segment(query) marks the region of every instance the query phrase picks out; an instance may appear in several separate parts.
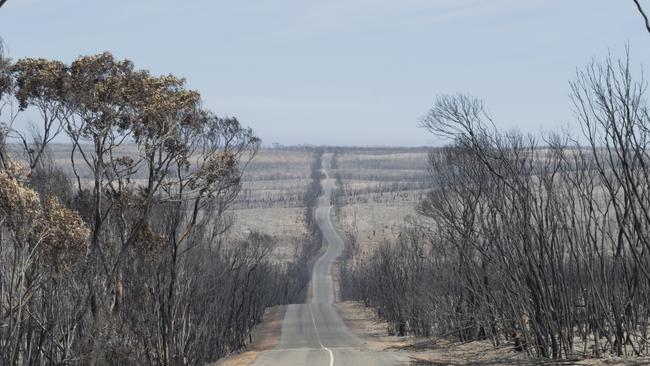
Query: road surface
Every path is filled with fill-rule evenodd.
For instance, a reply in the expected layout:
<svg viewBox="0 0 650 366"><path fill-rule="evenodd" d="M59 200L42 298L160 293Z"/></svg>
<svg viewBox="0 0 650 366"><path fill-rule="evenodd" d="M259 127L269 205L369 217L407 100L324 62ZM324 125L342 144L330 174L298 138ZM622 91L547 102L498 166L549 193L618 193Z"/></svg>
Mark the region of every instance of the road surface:
<svg viewBox="0 0 650 366"><path fill-rule="evenodd" d="M336 259L342 252L344 243L332 225L330 218L330 199L335 186L335 181L327 176L327 171L323 170L325 177L322 181L323 193L320 197L315 212L316 219L322 231L327 244L326 252L316 261L312 275L312 298L309 304L293 304L288 306L282 325L281 339L277 347L260 355L254 364L259 366L274 365L305 365L314 366L353 365L398 365L403 364L397 354L390 352L377 352L366 347L364 341L353 334L346 326L334 307L335 298L332 269Z"/></svg>

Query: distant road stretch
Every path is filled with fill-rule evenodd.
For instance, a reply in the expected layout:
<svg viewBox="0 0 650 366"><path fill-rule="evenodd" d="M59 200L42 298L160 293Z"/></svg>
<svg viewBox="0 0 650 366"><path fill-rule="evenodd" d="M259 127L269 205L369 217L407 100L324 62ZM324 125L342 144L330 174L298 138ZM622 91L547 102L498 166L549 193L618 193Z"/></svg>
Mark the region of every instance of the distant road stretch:
<svg viewBox="0 0 650 366"><path fill-rule="evenodd" d="M334 307L335 298L332 271L336 258L342 253L344 246L343 241L334 228L330 219L330 201L336 182L327 176L327 171L323 169L326 178L322 180L323 192L319 199L315 215L327 243L327 251L316 261L312 275L312 298L310 304L294 304L288 306L282 325L281 340L275 350L265 352L258 357L254 365L307 365L311 366L356 365L403 365L396 354L389 352L377 352L367 348L363 340L354 335L346 326Z"/></svg>

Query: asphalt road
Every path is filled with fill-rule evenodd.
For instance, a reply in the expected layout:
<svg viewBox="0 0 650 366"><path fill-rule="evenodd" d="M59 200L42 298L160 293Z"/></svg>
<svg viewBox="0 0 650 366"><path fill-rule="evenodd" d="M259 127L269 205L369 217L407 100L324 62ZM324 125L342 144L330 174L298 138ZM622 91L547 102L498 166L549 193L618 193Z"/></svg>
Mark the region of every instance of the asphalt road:
<svg viewBox="0 0 650 366"><path fill-rule="evenodd" d="M334 306L335 299L332 269L336 259L342 252L344 245L343 241L334 228L330 219L330 200L335 182L333 178L322 179L323 193L319 200L315 215L327 243L327 251L316 261L312 275L312 298L310 303L289 305L283 321L281 339L277 347L260 355L254 365L307 365L311 366L356 365L398 365L403 364L397 354L390 352L378 352L367 348L363 340L352 333L345 325Z"/></svg>

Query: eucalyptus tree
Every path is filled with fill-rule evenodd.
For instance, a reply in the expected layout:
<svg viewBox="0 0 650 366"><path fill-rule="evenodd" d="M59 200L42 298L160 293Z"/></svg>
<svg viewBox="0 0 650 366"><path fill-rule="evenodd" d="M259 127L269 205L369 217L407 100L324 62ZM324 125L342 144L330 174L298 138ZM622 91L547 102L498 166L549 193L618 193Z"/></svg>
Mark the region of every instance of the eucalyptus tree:
<svg viewBox="0 0 650 366"><path fill-rule="evenodd" d="M13 83L10 70L11 64L11 60L6 54L2 38L0 38L0 169L4 167L7 160L7 155L5 146L6 142L6 138L9 128L12 124L14 112L12 107L13 95L12 91ZM8 113L10 117L6 117Z"/></svg>
<svg viewBox="0 0 650 366"><path fill-rule="evenodd" d="M109 53L80 57L70 64L41 59L24 59L2 65L3 97L17 102L19 112L32 108L41 114L33 140L14 130L22 145L27 167L8 159L0 175L0 267L0 344L3 364L42 364L48 362L82 364L194 364L212 361L246 345L253 325L260 321L265 307L293 299L299 285L289 277L296 269L267 263L273 239L256 234L236 243L224 241L224 233L230 226L226 211L240 191L242 173L258 149L260 140L235 118L221 118L202 107L199 92L186 89L184 80L171 75L153 77L147 70L136 70L130 60L117 60ZM69 159L73 179L51 177L60 172L49 156L48 145L57 137L67 136L71 144ZM49 185L61 186L59 190L41 188Z"/></svg>
<svg viewBox="0 0 650 366"><path fill-rule="evenodd" d="M62 132L63 128L61 121L66 110L64 107L66 99L66 94L69 87L69 78L67 66L61 62L42 59L22 59L10 67L14 78L15 86L15 96L18 102L19 110L23 111L29 107L33 107L37 109L42 120L34 137L34 141L28 141L28 137L19 131L15 131L23 145L26 153L30 169L34 169L38 164L44 152L45 147Z"/></svg>

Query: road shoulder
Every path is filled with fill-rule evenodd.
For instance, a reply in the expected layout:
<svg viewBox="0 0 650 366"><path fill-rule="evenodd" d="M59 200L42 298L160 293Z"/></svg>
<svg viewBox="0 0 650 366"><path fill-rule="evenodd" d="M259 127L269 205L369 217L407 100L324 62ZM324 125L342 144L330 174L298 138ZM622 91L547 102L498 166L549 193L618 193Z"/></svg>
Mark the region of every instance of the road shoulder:
<svg viewBox="0 0 650 366"><path fill-rule="evenodd" d="M592 366L650 365L650 357L611 357L595 359L571 360L542 360L529 358L526 354L514 351L512 345L508 344L498 347L493 346L489 341L479 341L460 343L433 338L413 337L399 337L387 335L387 324L376 317L372 310L366 307L362 303L354 301L344 301L336 304L336 308L346 325L358 336L364 340L369 348L381 352L396 352L409 359L411 365L454 365L458 366L465 365L584 365Z"/></svg>
<svg viewBox="0 0 650 366"><path fill-rule="evenodd" d="M280 340L282 331L282 323L285 316L287 305L279 305L267 309L262 321L260 324L256 325L252 332L252 336L253 342L248 345L246 349L239 353L231 355L216 362L213 366L248 366L253 364L262 352L272 350L276 347Z"/></svg>
<svg viewBox="0 0 650 366"><path fill-rule="evenodd" d="M371 309L365 307L362 303L353 301L345 301L336 304L337 310L348 327L366 342L368 347L379 352L393 352L398 353L405 358L410 360L410 364L417 365L452 365L504 364L508 365L525 364L527 360L523 354L513 352L511 346L495 347L488 342L472 342L457 344L438 339L408 336L400 337L388 335L387 330L387 324L376 316Z"/></svg>

